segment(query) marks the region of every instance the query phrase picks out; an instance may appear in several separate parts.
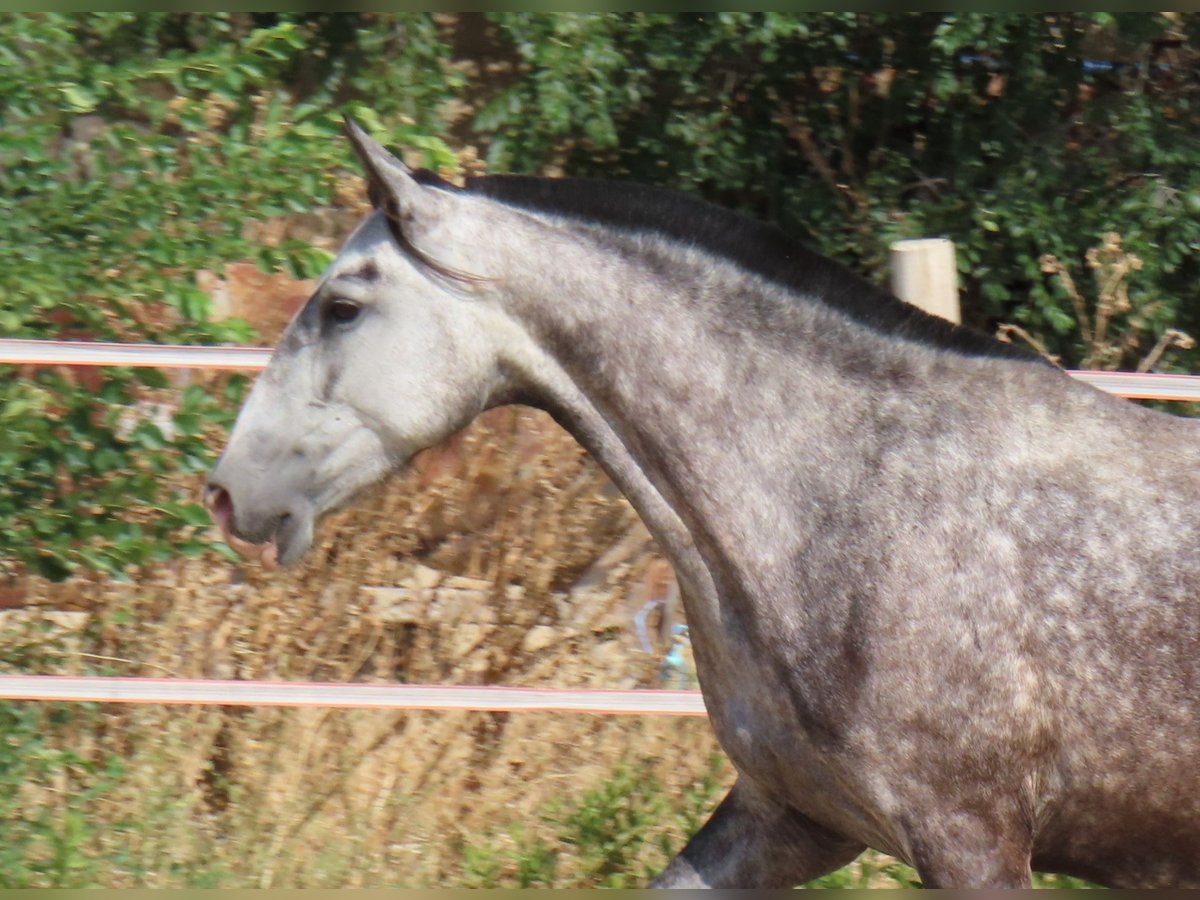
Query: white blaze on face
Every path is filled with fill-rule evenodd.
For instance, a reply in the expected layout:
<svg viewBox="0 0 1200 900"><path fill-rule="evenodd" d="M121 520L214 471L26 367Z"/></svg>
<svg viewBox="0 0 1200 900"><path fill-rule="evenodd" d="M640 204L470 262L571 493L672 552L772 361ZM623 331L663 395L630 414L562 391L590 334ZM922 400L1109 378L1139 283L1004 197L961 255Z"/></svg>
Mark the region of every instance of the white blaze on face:
<svg viewBox="0 0 1200 900"><path fill-rule="evenodd" d="M454 291L399 251L381 214L375 213L355 232L305 308L288 327L268 367L251 391L211 482L209 505L233 546L269 561L294 562L311 540L312 522L420 451L445 439L484 409L501 380L493 332L497 314L485 300Z"/></svg>
<svg viewBox="0 0 1200 900"><path fill-rule="evenodd" d="M208 505L233 544L268 561L293 562L308 547L315 521L420 451L440 443L510 391L515 372L528 373L545 366L544 355L503 306L505 248L526 217L490 200L419 184L399 161L352 125L349 134L365 166L376 210L357 228L330 267L307 305L288 326L270 363L249 396L224 454L211 476Z"/></svg>

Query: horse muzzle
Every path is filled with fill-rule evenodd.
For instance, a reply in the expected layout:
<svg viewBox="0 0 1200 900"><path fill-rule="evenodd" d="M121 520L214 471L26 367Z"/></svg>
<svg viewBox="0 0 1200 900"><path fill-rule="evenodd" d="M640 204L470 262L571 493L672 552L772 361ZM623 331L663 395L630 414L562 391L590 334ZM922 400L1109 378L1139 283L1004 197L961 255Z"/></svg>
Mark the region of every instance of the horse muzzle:
<svg viewBox="0 0 1200 900"><path fill-rule="evenodd" d="M289 510L263 514L247 515L244 509L235 508L234 494L221 484L210 480L204 491L204 504L214 522L222 532L223 540L242 558L259 562L266 568L271 570L290 565L301 557L311 543L312 516L303 510Z"/></svg>

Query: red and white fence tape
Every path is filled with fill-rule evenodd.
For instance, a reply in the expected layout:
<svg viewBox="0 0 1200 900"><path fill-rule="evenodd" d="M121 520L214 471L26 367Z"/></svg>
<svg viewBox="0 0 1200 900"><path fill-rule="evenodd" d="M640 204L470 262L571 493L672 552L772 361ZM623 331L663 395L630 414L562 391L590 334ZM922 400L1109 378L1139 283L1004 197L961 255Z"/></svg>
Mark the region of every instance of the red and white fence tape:
<svg viewBox="0 0 1200 900"><path fill-rule="evenodd" d="M1152 373L1139 373L1071 370L1067 373L1077 379L1112 394L1132 399L1144 399L1186 401L1195 402L1200 401L1200 376Z"/></svg>
<svg viewBox="0 0 1200 900"><path fill-rule="evenodd" d="M238 370L260 370L264 368L272 352L270 348L154 345L111 343L0 339L0 364L151 367ZM1151 399L1200 402L1200 376L1166 374L1087 371L1069 371L1070 376L1113 394L1133 399Z"/></svg>
<svg viewBox="0 0 1200 900"><path fill-rule="evenodd" d="M1 339L0 344L0 363L50 366L57 365L186 368L232 370L260 370L264 368L272 352L270 348L253 347L194 346L10 339Z"/></svg>
<svg viewBox="0 0 1200 900"><path fill-rule="evenodd" d="M552 689L486 686L349 684L99 677L0 675L0 699L133 703L444 710L571 712L575 713L702 716L707 714L699 691L568 689ZM270 348L150 345L110 343L0 339L0 364L104 366L262 370L270 357ZM1087 371L1070 371L1071 376L1110 393L1134 399L1200 401L1200 376Z"/></svg>
<svg viewBox="0 0 1200 900"><path fill-rule="evenodd" d="M563 712L611 715L646 715L703 716L707 713L699 691L641 689L629 690L536 688L496 686L388 684L351 684L121 677L0 675L0 699L23 700L238 706L315 707L426 710Z"/></svg>

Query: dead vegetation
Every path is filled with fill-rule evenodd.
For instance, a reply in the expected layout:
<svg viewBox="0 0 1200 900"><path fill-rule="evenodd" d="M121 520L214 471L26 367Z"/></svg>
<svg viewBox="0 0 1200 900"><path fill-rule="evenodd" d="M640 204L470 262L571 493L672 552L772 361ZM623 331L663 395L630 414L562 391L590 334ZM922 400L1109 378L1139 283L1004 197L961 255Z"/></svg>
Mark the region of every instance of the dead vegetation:
<svg viewBox="0 0 1200 900"><path fill-rule="evenodd" d="M1130 294L1130 280L1143 266L1142 259L1122 247L1122 237L1114 231L1104 235L1101 243L1087 251L1085 261L1093 276L1092 301L1077 285L1068 266L1052 254L1045 254L1038 260L1042 274L1056 281L1071 303L1077 329L1085 351L1079 368L1114 371L1130 367L1138 373L1150 372L1167 351L1173 348L1189 350L1195 346L1194 338L1179 330L1165 327L1148 351L1143 348L1149 334L1154 331L1154 319L1163 313L1162 301ZM1046 343L1017 324L1006 323L999 326L996 337L1007 342L1017 337L1055 365L1061 365L1061 359L1047 350Z"/></svg>
<svg viewBox="0 0 1200 900"><path fill-rule="evenodd" d="M541 413L509 408L490 413L452 442L323 527L308 562L276 576L209 556L148 569L129 584L102 581L36 585L36 607L2 613L0 657L6 670L164 677L635 687L657 686L664 645L651 628L652 653L645 653L630 621L647 601L665 592L667 571L635 514L578 446ZM254 886L269 887L437 886L462 884L465 852L486 835L503 837L512 826L553 842L541 813L548 805L603 783L623 762L661 783L664 794L684 795L704 775L718 751L706 720L576 715L113 706L72 710L45 736L88 760L119 759L124 773L87 806L87 855L117 861L98 881L105 887ZM90 776L69 766L49 781L23 787L25 805L63 813ZM664 835L677 847L685 834Z"/></svg>

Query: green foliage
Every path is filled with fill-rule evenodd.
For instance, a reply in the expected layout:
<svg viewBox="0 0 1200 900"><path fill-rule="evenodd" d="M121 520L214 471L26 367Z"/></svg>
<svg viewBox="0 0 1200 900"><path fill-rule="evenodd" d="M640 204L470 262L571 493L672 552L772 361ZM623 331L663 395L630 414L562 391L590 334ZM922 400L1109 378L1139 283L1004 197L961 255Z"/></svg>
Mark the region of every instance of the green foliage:
<svg viewBox="0 0 1200 900"><path fill-rule="evenodd" d="M664 806L661 786L655 779L631 769L619 769L607 782L584 794L577 806L551 814L551 820L558 828L560 838L583 862L594 886L620 888L634 887L636 871L632 864L645 843L647 832L660 821Z"/></svg>
<svg viewBox="0 0 1200 900"><path fill-rule="evenodd" d="M659 871L682 846L681 836L694 834L718 800L722 759L716 756L680 798L665 795L661 782L650 773L646 765L620 765L605 782L569 801L551 803L543 813L537 835L517 825L502 834L464 848L463 885L469 887L637 888Z"/></svg>
<svg viewBox="0 0 1200 900"><path fill-rule="evenodd" d="M436 64L444 52L429 16L105 14L0 15L0 195L8 199L0 225L0 332L9 337L67 337L184 343L245 342L253 336L243 323L210 320L210 298L196 286L195 272L244 258L306 278L320 271L328 257L302 243L257 248L242 234L245 223L329 204L339 169L350 169L348 151L339 133L343 103L360 99L391 122L404 115L408 124L381 130L381 137L421 143L433 164L452 157L426 128L449 85ZM228 426L245 379L230 379L222 396L189 387L168 428L135 405L171 385L159 371L109 368L93 383L60 369L0 369L0 576L30 569L57 580L80 568L114 573L180 552L198 553L207 518L185 490L212 459L206 433Z"/></svg>
<svg viewBox="0 0 1200 900"><path fill-rule="evenodd" d="M491 16L495 27L519 65L520 76L498 86L474 123L489 139L488 159L498 168L536 171L550 163L572 173L667 183L778 222L851 265L882 278L887 245L897 238L947 235L957 242L968 320L985 327L1010 320L1035 333L1070 366L1086 355L1069 306L1038 267L1044 253L1081 266L1088 247L1113 230L1145 264L1140 287L1160 301L1153 328L1196 329L1200 315L1195 295L1200 239L1200 175L1194 163L1199 130L1196 49L1177 35L1192 35L1200 18L1186 14L1170 21L1156 14L897 13L536 15L510 13ZM1128 67L1106 73L1084 69L1087 58L1114 60Z"/></svg>
<svg viewBox="0 0 1200 900"><path fill-rule="evenodd" d="M660 782L639 765L618 767L606 781L572 800L550 804L541 817L541 828L530 830L519 825L463 848L463 886L470 888L639 888L661 871L704 822L720 798L722 760L716 756L681 798L667 795ZM808 888L917 888L921 883L914 869L893 858L869 849L850 865L803 885ZM1034 886L1052 888L1094 888L1094 884L1065 876L1034 874Z"/></svg>
<svg viewBox="0 0 1200 900"><path fill-rule="evenodd" d="M105 793L122 773L118 760L110 756L100 763L82 758L73 752L56 748L50 734L67 726L72 719L91 715L94 709L80 705L0 702L0 888L60 887L73 888L96 886L104 872L87 848L93 834L88 815L89 805ZM52 784L62 798L53 803L29 803L28 791L45 789Z"/></svg>
<svg viewBox="0 0 1200 900"><path fill-rule="evenodd" d="M1200 170L1193 163L1198 126L1194 15L1059 13L730 13L712 14L607 14L137 13L0 15L0 192L0 334L216 344L253 338L245 324L215 320L194 273L245 258L300 277L317 273L328 256L301 241L262 246L247 238L245 224L329 205L343 170L356 170L338 128L341 111L352 109L376 135L443 169L456 164L447 144L480 143L493 170L566 172L668 184L773 220L862 271L882 278L887 244L896 238L946 234L958 243L967 321L986 328L1010 322L1072 367L1090 354L1074 308L1038 260L1051 255L1070 270L1082 271L1087 250L1111 231L1144 263L1129 297L1151 347L1172 329L1200 331L1200 306L1194 299L1200 231ZM3 369L0 381L0 576L30 569L58 579L79 568L116 573L178 552L198 552L204 518L185 491L211 456L204 436L226 428L242 385L190 398L171 428L135 407L173 384L158 371L106 369L97 383L63 369ZM1176 345L1157 367L1197 367ZM1125 67L1105 72L1084 67L1086 58L1112 59Z"/></svg>

